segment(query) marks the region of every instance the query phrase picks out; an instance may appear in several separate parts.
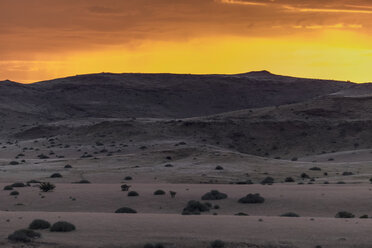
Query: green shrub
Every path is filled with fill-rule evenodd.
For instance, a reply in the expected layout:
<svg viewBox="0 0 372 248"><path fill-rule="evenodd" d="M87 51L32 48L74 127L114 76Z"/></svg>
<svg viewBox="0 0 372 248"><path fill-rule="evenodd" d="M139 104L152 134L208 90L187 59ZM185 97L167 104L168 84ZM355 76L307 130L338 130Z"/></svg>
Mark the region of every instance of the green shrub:
<svg viewBox="0 0 372 248"><path fill-rule="evenodd" d="M335 217L336 218L352 218L356 217L351 213L346 211L340 211L342 212L338 212Z"/></svg>
<svg viewBox="0 0 372 248"><path fill-rule="evenodd" d="M19 192L17 191L13 191L9 194L12 196L16 196L19 195Z"/></svg>
<svg viewBox="0 0 372 248"><path fill-rule="evenodd" d="M27 229L20 229L22 230L18 230L8 236L9 241L18 242L28 243L32 241L32 239L40 238L41 236L41 234Z"/></svg>
<svg viewBox="0 0 372 248"><path fill-rule="evenodd" d="M207 212L211 209L210 208L207 204L196 201L192 200L188 202L186 207L183 210L182 215L197 215L201 213L202 212Z"/></svg>
<svg viewBox="0 0 372 248"><path fill-rule="evenodd" d="M362 219L368 219L370 217L367 215L363 215L359 217Z"/></svg>
<svg viewBox="0 0 372 248"><path fill-rule="evenodd" d="M50 229L51 232L70 232L75 230L77 228L74 225L68 222L62 221L60 221L53 224Z"/></svg>
<svg viewBox="0 0 372 248"><path fill-rule="evenodd" d="M287 177L286 179L285 177L285 182L295 182L295 180L291 177Z"/></svg>
<svg viewBox="0 0 372 248"><path fill-rule="evenodd" d="M13 187L10 185L6 185L8 186L4 186L3 190L8 191L13 190Z"/></svg>
<svg viewBox="0 0 372 248"><path fill-rule="evenodd" d="M44 183L40 183L39 187L41 191L46 192L54 190L56 186L54 184L47 182L42 182Z"/></svg>
<svg viewBox="0 0 372 248"><path fill-rule="evenodd" d="M225 199L227 198L227 194L219 192L218 190L211 190L211 191L203 195L201 199L204 200L218 200Z"/></svg>
<svg viewBox="0 0 372 248"><path fill-rule="evenodd" d="M255 194L249 194L246 196L238 200L240 201L237 202L241 203L246 204L257 204L262 203L266 200L264 198L260 196L261 195L257 193Z"/></svg>
<svg viewBox="0 0 372 248"><path fill-rule="evenodd" d="M140 195L135 191L131 191L129 192L128 193L129 198L130 197L135 197Z"/></svg>
<svg viewBox="0 0 372 248"><path fill-rule="evenodd" d="M164 195L167 193L165 191L158 189L160 190L156 190L154 193L154 195Z"/></svg>
<svg viewBox="0 0 372 248"><path fill-rule="evenodd" d="M52 178L62 178L62 175L59 173L54 173L49 177Z"/></svg>
<svg viewBox="0 0 372 248"><path fill-rule="evenodd" d="M48 222L44 220L38 219L36 219L32 221L29 226L29 229L35 230L42 229L46 229L50 228L51 224Z"/></svg>
<svg viewBox="0 0 372 248"><path fill-rule="evenodd" d="M342 175L345 176L349 176L353 175L353 172L343 172Z"/></svg>
<svg viewBox="0 0 372 248"><path fill-rule="evenodd" d="M87 180L84 179L76 182L73 183L78 184L90 184L91 182Z"/></svg>
<svg viewBox="0 0 372 248"><path fill-rule="evenodd" d="M14 188L19 187L25 187L27 186L23 183L21 182L17 182L10 185L10 186Z"/></svg>
<svg viewBox="0 0 372 248"><path fill-rule="evenodd" d="M267 177L261 181L261 184L265 185L266 184L273 184L274 182L274 178L270 177Z"/></svg>
<svg viewBox="0 0 372 248"><path fill-rule="evenodd" d="M248 214L241 212L234 214L237 216L250 216Z"/></svg>
<svg viewBox="0 0 372 248"><path fill-rule="evenodd" d="M214 240L216 241L211 242L210 246L212 247L210 248L223 248L225 247L225 243L223 241L219 240Z"/></svg>
<svg viewBox="0 0 372 248"><path fill-rule="evenodd" d="M131 208L125 207L123 207L118 209L114 212L117 213L124 213L133 214L137 213L137 211Z"/></svg>
<svg viewBox="0 0 372 248"><path fill-rule="evenodd" d="M284 217L301 217L297 214L292 212L289 212L285 213L279 216Z"/></svg>

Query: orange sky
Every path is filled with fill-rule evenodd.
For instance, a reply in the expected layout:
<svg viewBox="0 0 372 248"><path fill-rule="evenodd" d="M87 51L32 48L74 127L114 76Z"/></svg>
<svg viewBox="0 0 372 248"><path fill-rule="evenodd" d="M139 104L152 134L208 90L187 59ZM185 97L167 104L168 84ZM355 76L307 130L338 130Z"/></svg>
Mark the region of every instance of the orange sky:
<svg viewBox="0 0 372 248"><path fill-rule="evenodd" d="M372 2L368 0L251 0L64 0L0 0L0 80L7 79L25 83L78 74L101 72L161 72L184 73L239 73L254 70L269 70L274 73L297 76L349 80L359 82L372 81Z"/></svg>

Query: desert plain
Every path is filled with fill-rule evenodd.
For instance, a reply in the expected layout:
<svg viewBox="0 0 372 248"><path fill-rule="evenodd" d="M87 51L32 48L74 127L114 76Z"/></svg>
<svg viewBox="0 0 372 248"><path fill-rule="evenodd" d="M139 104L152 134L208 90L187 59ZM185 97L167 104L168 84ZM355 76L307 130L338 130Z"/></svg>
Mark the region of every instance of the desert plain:
<svg viewBox="0 0 372 248"><path fill-rule="evenodd" d="M106 73L71 77L25 85L9 81L0 82L0 247L141 248L150 244L181 248L202 247L221 247L213 241L220 240L225 247L289 248L342 247L372 247L372 183L372 86L367 84L287 77L263 71L234 75L119 74ZM50 222L67 221L75 225L76 230L62 233L40 230L41 237L26 243L9 241L6 237L16 230L26 228L35 219L42 219ZM185 214L184 209L190 201L197 201L208 209L204 211ZM202 200L202 196L214 189L227 195L224 200ZM260 203L240 203L239 200L249 194L259 194L265 201ZM48 182L56 186L52 191L42 192L39 187L40 182ZM122 207L132 208L137 213L114 213ZM352 214L354 218L336 218L338 213L344 211ZM14 182L23 185L10 190L1 190ZM137 192L138 196L127 196L130 191ZM130 186L128 191L122 191L122 185ZM160 189L165 194L153 194ZM11 195L12 190L20 193Z"/></svg>

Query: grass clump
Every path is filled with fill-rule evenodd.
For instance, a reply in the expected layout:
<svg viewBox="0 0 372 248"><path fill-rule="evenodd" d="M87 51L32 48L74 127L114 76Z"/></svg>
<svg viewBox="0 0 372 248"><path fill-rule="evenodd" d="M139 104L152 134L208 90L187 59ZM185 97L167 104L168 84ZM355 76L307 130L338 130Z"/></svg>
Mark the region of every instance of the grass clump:
<svg viewBox="0 0 372 248"><path fill-rule="evenodd" d="M224 242L220 240L216 240L212 242L211 241L210 247L213 248L224 248L225 246L225 242Z"/></svg>
<svg viewBox="0 0 372 248"><path fill-rule="evenodd" d="M345 211L341 211L337 213L335 217L336 218L354 218L355 216L355 215L349 212Z"/></svg>
<svg viewBox="0 0 372 248"><path fill-rule="evenodd" d="M50 228L51 224L47 221L39 219L36 219L32 221L29 226L29 229L36 230L46 229Z"/></svg>
<svg viewBox="0 0 372 248"><path fill-rule="evenodd" d="M41 234L36 232L32 230L24 229L20 229L22 230L18 230L8 236L8 240L15 242L19 242L28 243L32 241L33 239L40 238L41 236Z"/></svg>
<svg viewBox="0 0 372 248"><path fill-rule="evenodd" d="M60 221L53 224L50 229L51 232L70 232L76 230L76 227L72 224L68 222L62 221Z"/></svg>
<svg viewBox="0 0 372 248"><path fill-rule="evenodd" d="M127 207L123 207L118 209L114 212L117 213L124 213L133 214L137 213L137 211L131 208Z"/></svg>
<svg viewBox="0 0 372 248"><path fill-rule="evenodd" d="M154 195L165 195L166 193L166 192L160 189L158 191L157 189L154 193Z"/></svg>
<svg viewBox="0 0 372 248"><path fill-rule="evenodd" d="M62 175L59 173L54 173L49 177L52 178L62 178Z"/></svg>
<svg viewBox="0 0 372 248"><path fill-rule="evenodd" d="M241 203L246 204L259 204L264 202L266 200L261 196L259 196L261 195L257 193L255 194L249 194L246 196L238 200L240 201L237 202Z"/></svg>
<svg viewBox="0 0 372 248"><path fill-rule="evenodd" d="M8 186L4 186L3 190L8 191L13 190L13 187L10 185L6 185Z"/></svg>
<svg viewBox="0 0 372 248"><path fill-rule="evenodd" d="M56 186L54 184L47 182L42 182L44 183L40 183L39 187L41 191L46 192L48 192L54 190Z"/></svg>
<svg viewBox="0 0 372 248"><path fill-rule="evenodd" d="M23 183L21 182L17 182L10 185L10 186L14 188L18 187L18 188L22 187L26 187L27 186Z"/></svg>
<svg viewBox="0 0 372 248"><path fill-rule="evenodd" d="M293 212L288 212L286 213L285 213L279 216L284 217L299 217L301 216Z"/></svg>
<svg viewBox="0 0 372 248"><path fill-rule="evenodd" d="M295 180L291 177L287 177L286 179L285 177L285 182L290 183L295 182Z"/></svg>
<svg viewBox="0 0 372 248"><path fill-rule="evenodd" d="M211 191L203 195L201 199L204 200L219 200L226 199L228 197L227 194L219 192L218 190L211 190Z"/></svg>
<svg viewBox="0 0 372 248"><path fill-rule="evenodd" d="M269 185L274 183L274 178L270 177L268 177L264 178L261 182L262 186L263 185L269 184Z"/></svg>
<svg viewBox="0 0 372 248"><path fill-rule="evenodd" d="M183 215L198 215L202 212L207 212L211 209L210 208L207 204L199 202L199 201L192 200L188 202L186 207L183 209L182 214Z"/></svg>
<svg viewBox="0 0 372 248"><path fill-rule="evenodd" d="M131 197L136 197L140 195L135 191L130 191L129 193L128 191L128 196Z"/></svg>

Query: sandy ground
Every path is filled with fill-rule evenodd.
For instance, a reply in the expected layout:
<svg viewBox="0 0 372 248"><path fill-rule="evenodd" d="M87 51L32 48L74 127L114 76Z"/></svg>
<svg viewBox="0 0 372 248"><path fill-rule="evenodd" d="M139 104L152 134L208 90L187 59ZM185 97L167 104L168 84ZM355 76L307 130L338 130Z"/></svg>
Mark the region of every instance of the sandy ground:
<svg viewBox="0 0 372 248"><path fill-rule="evenodd" d="M29 222L35 218L42 218L52 222L60 220L64 220L76 223L77 231L69 233L51 233L47 231L42 231L42 238L35 243L36 247L142 247L145 242L160 242L165 244L169 247L208 247L208 243L218 238L226 241L230 247L312 247L318 245L325 247L370 247L369 233L372 226L372 222L368 220L362 220L356 219L350 220L327 218L301 218L225 216L191 216L152 214L123 215L103 213L75 213L3 212L0 216L0 220L4 226L0 231L1 236L7 235L6 229L15 229L27 226ZM21 247L2 242L2 247Z"/></svg>

